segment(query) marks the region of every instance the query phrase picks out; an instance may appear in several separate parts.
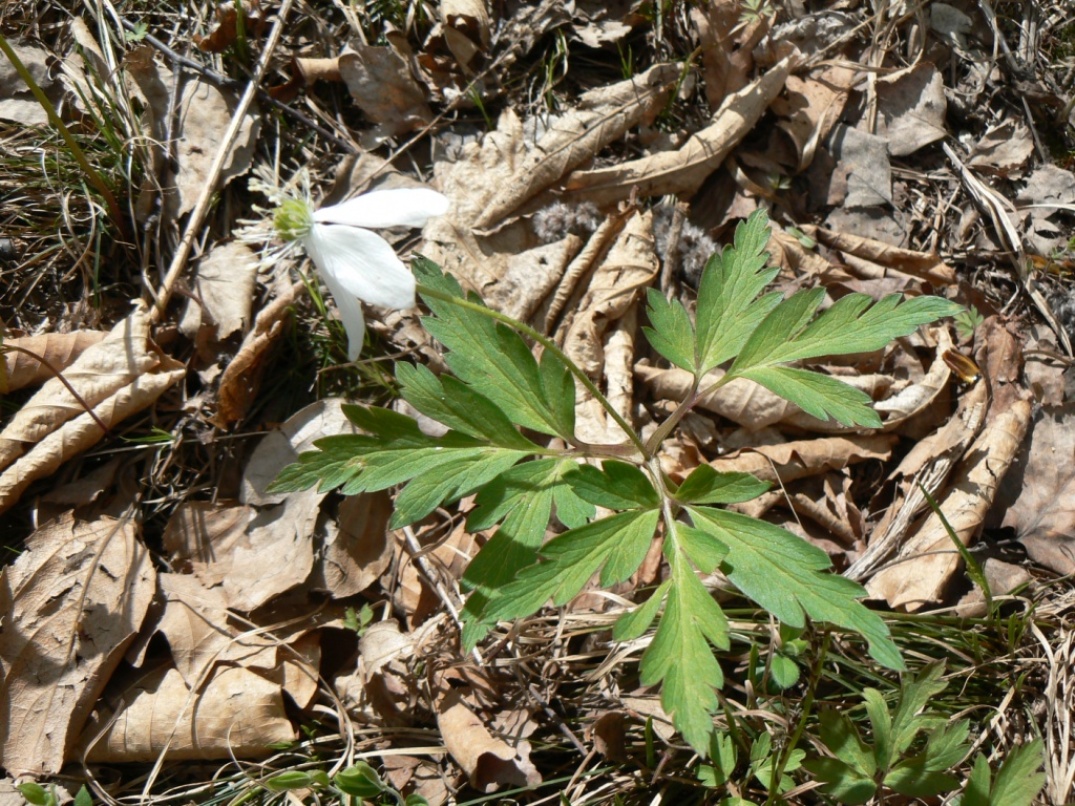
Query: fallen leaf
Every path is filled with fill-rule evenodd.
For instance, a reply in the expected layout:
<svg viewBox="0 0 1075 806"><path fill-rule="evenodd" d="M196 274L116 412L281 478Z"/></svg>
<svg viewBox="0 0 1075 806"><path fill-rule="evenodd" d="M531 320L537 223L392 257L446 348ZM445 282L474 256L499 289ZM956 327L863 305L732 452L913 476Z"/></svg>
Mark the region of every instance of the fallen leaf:
<svg viewBox="0 0 1075 806"><path fill-rule="evenodd" d="M324 524L324 535L309 583L313 589L328 592L334 599L342 599L361 593L374 584L389 567L396 553L396 547L387 530L387 524L393 510L390 496L385 491L346 497L340 505L338 512L338 522L330 521Z"/></svg>
<svg viewBox="0 0 1075 806"><path fill-rule="evenodd" d="M70 513L37 529L26 541L26 550L0 573L0 714L0 764L11 774L55 775L70 757L73 744L97 699L141 625L156 590L156 576L147 550L140 542L134 520L103 517L91 522L79 521Z"/></svg>
<svg viewBox="0 0 1075 806"><path fill-rule="evenodd" d="M761 445L711 460L709 464L718 472L746 472L760 479L784 484L832 470L840 470L854 464L872 459L883 461L890 457L897 437L891 435L851 435L798 440L777 445Z"/></svg>
<svg viewBox="0 0 1075 806"><path fill-rule="evenodd" d="M88 412L69 420L37 442L28 452L0 474L0 513L13 505L32 482L51 475L65 462L99 442L106 435L100 423L110 427L153 404L170 386L185 376L185 366L163 355L154 371L137 378L127 385L119 389Z"/></svg>
<svg viewBox="0 0 1075 806"><path fill-rule="evenodd" d="M468 71L474 66L477 58L487 52L490 40L490 18L484 0L442 0L439 9L443 35L446 43L461 67Z"/></svg>
<svg viewBox="0 0 1075 806"><path fill-rule="evenodd" d="M0 394L6 394L24 387L39 384L56 376L53 370L65 370L88 348L106 338L107 333L99 331L77 331L72 333L34 336L4 339L0 344L4 365L0 373Z"/></svg>
<svg viewBox="0 0 1075 806"><path fill-rule="evenodd" d="M437 723L440 735L449 753L468 777L471 786L483 793L493 792L502 787L534 787L541 783L542 777L530 759L530 743L524 740L513 745L492 734L482 719L467 706L464 692L449 688L442 691L437 702Z"/></svg>
<svg viewBox="0 0 1075 806"><path fill-rule="evenodd" d="M484 229L498 226L505 218L538 192L553 185L569 172L594 156L604 146L621 138L627 130L645 120L651 120L661 110L680 73L680 66L672 64L658 64L632 79L585 93L581 96L575 109L552 121L547 131L513 166L512 176L504 182L491 186L484 191L493 193L473 222L475 228Z"/></svg>
<svg viewBox="0 0 1075 806"><path fill-rule="evenodd" d="M1061 405L1044 406L1036 412L1031 426L1027 449L1017 460L1010 474L1003 481L996 501L994 521L999 521L1000 526L1012 528L1032 559L1037 563L1061 575L1075 573L1075 404L1068 403Z"/></svg>
<svg viewBox="0 0 1075 806"><path fill-rule="evenodd" d="M297 733L286 716L280 686L249 670L225 666L218 669L200 690L192 692L176 669L164 668L148 673L116 695L117 707L101 707L81 738L89 763L117 763L150 762L162 757L168 760L188 760L263 757L275 752L274 745L294 742Z"/></svg>
<svg viewBox="0 0 1075 806"><path fill-rule="evenodd" d="M88 407L95 407L161 363L160 357L150 349L148 309L140 304L128 317L122 320L102 339L87 348L63 373L65 384L58 378L50 378L15 414L0 435L0 468L7 467L26 451L64 423L84 414Z"/></svg>
<svg viewBox="0 0 1075 806"><path fill-rule="evenodd" d="M406 60L391 46L365 45L356 41L339 55L339 71L354 101L375 126L373 130L362 135L371 147L385 139L427 126L434 117L426 101L425 92L412 75Z"/></svg>
<svg viewBox="0 0 1075 806"><path fill-rule="evenodd" d="M934 64L922 60L916 64L877 79L876 86L878 112L876 134L887 142L889 154L897 157L906 156L929 144L947 136L945 91L943 77Z"/></svg>
<svg viewBox="0 0 1075 806"><path fill-rule="evenodd" d="M48 115L18 74L6 55L0 62L0 119L12 121L23 126L44 126L49 123ZM38 86L49 91L55 101L55 83L50 79L48 64L49 52L43 48L12 43L12 48Z"/></svg>
<svg viewBox="0 0 1075 806"><path fill-rule="evenodd" d="M275 342L283 333L285 324L292 314L293 303L306 288L301 281L296 281L257 314L253 329L248 332L237 354L227 365L219 380L218 391L217 411L211 422L219 428L227 428L244 417L259 389L260 378Z"/></svg>
<svg viewBox="0 0 1075 806"><path fill-rule="evenodd" d="M174 143L170 159L166 159L162 149L157 148L154 168L160 176L159 187L163 189L164 219L171 222L193 209L199 197L205 193L211 167L216 158L218 145L231 122L238 100L229 92L218 89L194 76L179 82L170 69L155 62L153 50L147 44L129 53L125 62L127 70L146 102L149 130L146 134L156 143ZM220 172L221 185L248 171L262 118L253 112L248 112L243 119L234 146ZM157 179L153 178L145 187L137 204L140 220L150 213L157 190ZM173 97L173 88L179 84L178 94Z"/></svg>
<svg viewBox="0 0 1075 806"><path fill-rule="evenodd" d="M1025 165L1033 154L1034 146L1028 127L1019 122L1009 119L990 127L972 149L967 162L968 166L982 172L1004 177L1009 177Z"/></svg>
<svg viewBox="0 0 1075 806"><path fill-rule="evenodd" d="M709 174L713 172L752 129L784 86L790 71L797 62L797 55L788 55L758 79L740 91L727 96L713 116L713 123L695 134L678 151L662 151L647 157L606 168L574 172L566 179L565 190L572 200L586 200L602 205L624 199L635 192L644 197L671 194L689 194L698 189Z"/></svg>
<svg viewBox="0 0 1075 806"><path fill-rule="evenodd" d="M210 330L210 341L221 341L237 331L245 332L250 328L258 264L258 258L246 244L232 240L215 247L196 264L192 287L192 296L179 322L179 330L194 341L203 327Z"/></svg>

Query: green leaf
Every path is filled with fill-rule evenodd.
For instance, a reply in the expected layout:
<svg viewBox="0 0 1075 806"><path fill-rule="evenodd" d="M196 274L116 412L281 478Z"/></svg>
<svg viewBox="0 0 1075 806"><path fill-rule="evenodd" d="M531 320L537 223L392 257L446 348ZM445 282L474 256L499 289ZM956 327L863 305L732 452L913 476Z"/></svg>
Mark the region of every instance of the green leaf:
<svg viewBox="0 0 1075 806"><path fill-rule="evenodd" d="M930 797L957 789L961 781L955 776L947 773L927 769L922 758L917 758L901 761L885 776L883 784L898 793L912 797Z"/></svg>
<svg viewBox="0 0 1075 806"><path fill-rule="evenodd" d="M999 802L995 804L990 800L991 778L991 773L988 761L985 755L981 753L976 756L974 764L963 793L953 801L953 806L1000 806ZM1037 789L1031 794L1029 799L1022 801L1013 801L1013 806L1030 806L1034 797L1040 789L1040 782ZM1041 766L1039 761L1036 766Z"/></svg>
<svg viewBox="0 0 1075 806"><path fill-rule="evenodd" d="M920 731L933 727L936 717L920 716L930 700L945 689L947 685L941 678L944 672L944 662L931 664L923 669L918 676L902 683L899 706L892 718L891 732L893 747L893 755L904 752L911 744Z"/></svg>
<svg viewBox="0 0 1075 806"><path fill-rule="evenodd" d="M704 574L712 573L724 560L728 553L728 547L709 533L680 522L675 522L671 528L673 530L672 537L697 569Z"/></svg>
<svg viewBox="0 0 1075 806"><path fill-rule="evenodd" d="M512 619L531 614L551 599L556 606L561 606L574 597L597 571L601 568L600 583L606 587L626 580L642 564L654 535L658 514L657 510L625 512L605 518L561 534L545 545L539 552L547 561L525 568L517 574L516 580L502 589L500 596L490 602L483 615L485 619L496 620Z"/></svg>
<svg viewBox="0 0 1075 806"><path fill-rule="evenodd" d="M785 690L793 686L798 682L801 673L798 665L794 660L779 653L771 656L769 669L771 678L777 687Z"/></svg>
<svg viewBox="0 0 1075 806"><path fill-rule="evenodd" d="M529 452L496 448L454 450L443 456L427 456L417 475L400 491L395 500L395 510L389 522L389 528L399 528L421 519L442 504L454 501L475 491L507 470L527 456Z"/></svg>
<svg viewBox="0 0 1075 806"><path fill-rule="evenodd" d="M700 281L696 315L698 370L700 376L738 354L756 327L779 302L781 295L776 292L757 297L775 277L780 269L766 266L768 254L764 251L769 239L768 219L765 210L759 209L736 228L733 244L711 258L704 270Z"/></svg>
<svg viewBox="0 0 1075 806"><path fill-rule="evenodd" d="M426 329L450 351L444 359L456 377L477 390L495 404L515 423L545 434L556 435L569 440L573 438L575 387L570 378L565 378L566 368L552 355L543 359L540 369L529 347L518 333L482 314L428 295L423 295L423 299L435 316L422 318ZM412 264L420 283L463 300L463 292L453 278L447 278L434 263L418 257ZM479 299L471 297L468 302L483 305Z"/></svg>
<svg viewBox="0 0 1075 806"><path fill-rule="evenodd" d="M865 708L873 729L874 739L874 755L876 767L883 770L889 769L895 762L900 751L896 746L893 734L892 715L882 695L876 688L866 688L863 693Z"/></svg>
<svg viewBox="0 0 1075 806"><path fill-rule="evenodd" d="M820 792L830 795L840 803L854 806L865 803L871 799L878 788L874 781L842 761L832 758L818 758L804 762L803 767L810 772L817 781L824 782Z"/></svg>
<svg viewBox="0 0 1075 806"><path fill-rule="evenodd" d="M501 447L529 450L539 450L537 446L521 434L503 412L487 398L451 376L437 377L426 367L399 363L396 368L396 377L400 381L402 396L420 412L450 428Z"/></svg>
<svg viewBox="0 0 1075 806"><path fill-rule="evenodd" d="M705 754L713 728L712 716L718 706L716 691L723 685L723 673L709 645L726 650L729 645L728 623L725 614L700 581L682 554L674 552L670 560L671 574L665 609L652 642L643 655L640 666L642 684L647 685L663 683L661 693L662 706L673 718L675 726L696 751Z"/></svg>
<svg viewBox="0 0 1075 806"><path fill-rule="evenodd" d="M636 466L615 460L604 460L601 471L590 465L578 465L567 475L566 479L580 498L598 506L618 510L642 508L654 509L660 505L660 498L649 479Z"/></svg>
<svg viewBox="0 0 1075 806"><path fill-rule="evenodd" d="M925 765L927 769L940 771L949 770L961 762L970 748L966 743L969 731L969 720L961 720L953 724L946 724L931 732L927 738L927 743L924 753L926 761Z"/></svg>
<svg viewBox="0 0 1075 806"><path fill-rule="evenodd" d="M712 764L699 766L698 779L704 786L716 788L723 785L729 781L737 762L737 750L734 740L728 733L721 731L716 731L710 740L709 755Z"/></svg>
<svg viewBox="0 0 1075 806"><path fill-rule="evenodd" d="M824 745L861 778L872 780L877 768L874 753L862 740L856 727L847 715L834 710L823 710L819 717L819 733Z"/></svg>
<svg viewBox="0 0 1075 806"><path fill-rule="evenodd" d="M718 472L706 463L695 468L675 493L675 499L682 503L709 504L727 504L744 502L756 498L768 490L772 485L747 473L735 472Z"/></svg>
<svg viewBox="0 0 1075 806"><path fill-rule="evenodd" d="M1046 775L1040 771L1044 761L1043 748L1041 740L1034 740L1025 745L1016 747L1009 752L997 773L991 792L991 802L996 806L1003 804L1010 806L1029 806L1045 783Z"/></svg>
<svg viewBox="0 0 1075 806"><path fill-rule="evenodd" d="M89 790L85 784L83 784L74 798L73 802L74 806L92 806L93 802L92 796Z"/></svg>
<svg viewBox="0 0 1075 806"><path fill-rule="evenodd" d="M613 632L613 639L620 642L633 640L642 636L649 627L656 616L660 606L666 595L670 585L670 581L665 581L652 593L647 601L633 610L625 613L618 618L614 625Z"/></svg>
<svg viewBox="0 0 1075 806"><path fill-rule="evenodd" d="M896 338L910 334L919 326L946 316L954 316L962 310L962 306L932 295L903 300L899 295L890 295L876 302L869 296L856 293L847 295L836 302L813 321L809 321L826 293L823 288L796 294L781 303L771 312L752 334L730 370L731 374L739 375L749 367L766 366L819 357L880 350Z"/></svg>
<svg viewBox="0 0 1075 806"><path fill-rule="evenodd" d="M711 534L728 547L729 553L723 564L725 572L738 589L783 622L794 627L804 626L804 614L817 621L827 622L853 631L868 639L870 656L890 669L904 669L903 660L883 620L856 600L865 596L864 588L839 575L822 572L831 565L826 554L795 535L771 524L738 513L693 506L687 508L695 527Z"/></svg>
<svg viewBox="0 0 1075 806"><path fill-rule="evenodd" d="M653 327L644 327L643 331L652 347L673 364L694 374L697 368L695 356L695 331L686 310L679 301L669 301L658 290L650 288L646 293L649 305L648 315Z"/></svg>
<svg viewBox="0 0 1075 806"><path fill-rule="evenodd" d="M880 417L870 406L871 398L863 392L833 377L808 370L786 367L756 367L743 372L740 376L759 383L777 395L797 405L807 413L822 420L834 419L847 426L859 425L872 428L880 427L882 423Z"/></svg>
<svg viewBox="0 0 1075 806"><path fill-rule="evenodd" d="M19 784L16 787L20 792L27 802L33 806L46 806L49 802L49 794L45 788L35 782L26 782Z"/></svg>
<svg viewBox="0 0 1075 806"><path fill-rule="evenodd" d="M338 772L334 779L334 784L344 793L357 798L372 799L389 789L374 769L368 764L364 762L357 762L356 764Z"/></svg>

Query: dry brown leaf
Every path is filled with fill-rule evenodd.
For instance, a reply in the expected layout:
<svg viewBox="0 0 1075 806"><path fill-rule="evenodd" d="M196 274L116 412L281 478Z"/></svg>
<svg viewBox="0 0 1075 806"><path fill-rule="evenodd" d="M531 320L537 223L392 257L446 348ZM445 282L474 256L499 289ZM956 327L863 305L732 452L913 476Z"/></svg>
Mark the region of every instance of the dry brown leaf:
<svg viewBox="0 0 1075 806"><path fill-rule="evenodd" d="M286 321L290 318L294 301L304 289L303 283L299 281L293 284L258 313L253 328L246 336L238 353L226 366L219 381L217 413L212 419L213 424L220 428L226 428L244 417L258 390L261 376L269 356L270 350L283 332Z"/></svg>
<svg viewBox="0 0 1075 806"><path fill-rule="evenodd" d="M712 124L692 136L677 152L662 152L637 160L602 169L574 172L568 177L565 187L572 201L587 200L602 205L625 199L635 191L644 196L691 193L698 189L709 174L713 172L752 129L784 86L789 73L797 62L797 55L789 55L776 64L757 80L739 92L729 95L714 115Z"/></svg>
<svg viewBox="0 0 1075 806"><path fill-rule="evenodd" d="M856 431L833 420L822 421L807 414L798 407L750 380L737 378L718 390L699 399L697 407L715 413L752 431L781 423L792 425L812 432L833 434ZM679 368L659 369L641 363L635 366L635 374L650 388L652 396L658 399L681 401L690 393L695 378L692 374ZM861 390L875 399L881 398L890 387L892 379L885 375L840 376L841 381ZM701 385L703 389L724 376L721 369L707 374Z"/></svg>
<svg viewBox="0 0 1075 806"><path fill-rule="evenodd" d="M795 441L777 445L761 445L712 460L709 464L720 472L745 472L767 481L786 483L832 470L839 470L856 463L873 459L884 461L889 458L897 438L893 435L849 435Z"/></svg>
<svg viewBox="0 0 1075 806"><path fill-rule="evenodd" d="M63 377L82 400L77 399L59 378L49 378L35 395L23 405L0 434L0 468L7 467L28 449L64 423L85 413L85 406L94 407L160 364L160 357L150 350L148 310L140 304L128 317L121 321L102 339L87 348L63 373Z"/></svg>
<svg viewBox="0 0 1075 806"><path fill-rule="evenodd" d="M126 62L127 70L146 102L149 121L148 137L155 143L174 143L172 159L166 160L162 149L157 148L154 168L160 174L159 187L163 189L164 218L171 222L193 209L199 197L205 193L210 170L216 157L217 147L230 123L238 102L231 93L218 89L196 77L183 81L173 106L172 91L175 85L173 71L155 62L153 49L146 45L129 53ZM235 145L220 173L221 186L249 169L262 118L251 111L243 119ZM149 213L156 194L153 182L147 182L138 203L140 219Z"/></svg>
<svg viewBox="0 0 1075 806"><path fill-rule="evenodd" d="M1025 436L1031 413L1030 400L1017 400L1009 409L991 417L988 425L966 452L966 459L954 471L952 488L938 503L948 524L962 543L967 546L980 530L987 512L993 503L998 485L1008 470ZM891 607L914 611L943 600L945 589L962 562L944 525L936 513L931 511L925 520L907 539L892 562L871 578L866 587L872 597L885 599Z"/></svg>
<svg viewBox="0 0 1075 806"><path fill-rule="evenodd" d="M73 333L45 335L6 339L2 342L4 366L0 373L0 394L6 394L21 388L44 382L54 377L54 370L62 371L71 365L86 349L104 339L108 334L101 331L78 331Z"/></svg>
<svg viewBox="0 0 1075 806"><path fill-rule="evenodd" d="M579 303L568 307L573 313L564 324L563 351L582 369L593 377L599 377L604 363L602 345L604 330L636 303L645 288L651 285L659 269L659 263L654 250L652 232L652 212L632 216L610 249L606 258L598 267Z"/></svg>
<svg viewBox="0 0 1075 806"><path fill-rule="evenodd" d="M163 547L170 555L171 567L193 572L206 587L218 586L223 580L228 568L216 561L230 555L235 545L245 540L246 528L255 511L252 507L240 506L227 507L204 501L188 501L181 504L174 512L166 525L163 537Z"/></svg>
<svg viewBox="0 0 1075 806"><path fill-rule="evenodd" d="M490 40L490 18L484 0L442 0L439 10L444 39L460 66L467 70L471 68L477 57L487 52Z"/></svg>
<svg viewBox="0 0 1075 806"><path fill-rule="evenodd" d="M803 227L804 231L816 238L823 245L843 253L845 257L865 260L928 281L934 286L943 287L956 282L956 271L946 264L938 255L905 249L882 242L845 233L839 233L823 228Z"/></svg>
<svg viewBox="0 0 1075 806"><path fill-rule="evenodd" d="M155 371L136 379L93 408L93 415L85 413L63 424L59 429L48 434L13 465L0 474L0 513L12 506L31 483L52 474L66 461L96 444L105 435L98 422L113 426L135 413L149 407L170 386L185 376L186 370L183 365L165 356Z"/></svg>
<svg viewBox="0 0 1075 806"><path fill-rule="evenodd" d="M574 110L553 121L549 129L515 166L510 180L492 187L491 197L472 225L480 229L498 227L506 217L539 192L553 185L569 172L594 156L604 146L621 138L627 130L645 120L652 119L661 110L680 72L680 66L673 64L660 64L629 80L585 93Z"/></svg>
<svg viewBox="0 0 1075 806"><path fill-rule="evenodd" d="M387 530L387 524L392 512L391 498L385 491L346 497L339 507L338 523L330 521L324 525L325 533L321 549L318 553L310 583L314 589L328 592L333 598L341 599L358 594L370 587L388 569L395 554L396 547Z"/></svg>
<svg viewBox="0 0 1075 806"><path fill-rule="evenodd" d="M774 112L780 119L777 124L789 137L797 150L798 160L796 172L805 171L811 164L819 144L824 141L842 114L848 100L856 74L851 68L843 66L830 66L818 72L817 76L789 76L786 83L786 92L774 100L772 106Z"/></svg>
<svg viewBox="0 0 1075 806"><path fill-rule="evenodd" d="M219 667L200 691L192 692L176 669L168 668L158 669L142 677L117 695L118 708L101 708L83 734L82 745L88 752L87 760L92 763L151 762L162 756L169 760L188 760L262 757L274 752L273 744L294 742L297 733L286 716L280 686L251 671L238 667Z"/></svg>
<svg viewBox="0 0 1075 806"><path fill-rule="evenodd" d="M210 329L210 340L219 341L238 331L245 332L249 329L258 267L258 258L246 243L232 241L217 245L196 265L191 298L179 323L179 330L190 339L196 339L202 327Z"/></svg>
<svg viewBox="0 0 1075 806"><path fill-rule="evenodd" d="M922 61L912 66L878 78L876 82L878 116L876 134L886 140L891 156L905 156L948 135L945 118L947 108L943 76L932 63Z"/></svg>
<svg viewBox="0 0 1075 806"><path fill-rule="evenodd" d="M711 108L718 108L730 94L740 91L747 85L749 75L754 67L753 51L770 28L769 20L760 18L743 25L742 9L739 3L726 0L718 0L690 9L690 17L697 30L702 49L702 60L705 94Z"/></svg>
<svg viewBox="0 0 1075 806"><path fill-rule="evenodd" d="M1028 128L1020 122L1009 119L990 127L972 149L966 164L975 170L1003 177L1008 177L1022 168L1033 155L1034 145Z"/></svg>
<svg viewBox="0 0 1075 806"><path fill-rule="evenodd" d="M12 121L23 126L46 126L49 122L47 113L22 80L6 55L0 62L0 119ZM43 48L12 43L12 48L38 86L49 91L48 94L54 95L55 84L49 74L48 60L50 56L49 52Z"/></svg>
<svg viewBox="0 0 1075 806"><path fill-rule="evenodd" d="M1035 415L1027 451L1021 456L1010 474L1002 483L996 509L1002 516L1001 526L1013 528L1033 560L1061 575L1075 573L1075 404L1042 407Z"/></svg>
<svg viewBox="0 0 1075 806"><path fill-rule="evenodd" d="M70 513L39 528L26 542L26 551L0 573L0 720L0 763L10 774L58 774L94 704L140 627L156 590L155 574L147 549L140 543L134 521L104 517L92 522L77 521Z"/></svg>
<svg viewBox="0 0 1075 806"><path fill-rule="evenodd" d="M463 691L448 688L442 692L437 704L437 725L447 751L468 777L471 786L485 793L495 791L503 786L518 787L534 787L541 783L542 777L530 759L530 743L524 740L513 746L493 734L478 715L469 708Z"/></svg>
<svg viewBox="0 0 1075 806"><path fill-rule="evenodd" d="M504 273L499 280L484 296L485 301L490 307L525 323L530 319L565 275L571 262L582 248L582 240L577 236L570 234L562 240L529 249L517 255L507 257Z"/></svg>
<svg viewBox="0 0 1075 806"><path fill-rule="evenodd" d="M276 643L261 635L241 636L228 615L225 596L219 588L208 589L196 576L185 574L160 574L159 580L164 602L163 610L155 630L166 639L176 668L189 689L199 688L206 679L210 668L218 662L247 667L254 665L270 667L276 664Z"/></svg>
<svg viewBox="0 0 1075 806"><path fill-rule="evenodd" d="M370 132L364 133L371 147L382 140L427 126L434 118L426 99L425 92L412 75L406 60L391 46L365 45L356 41L339 56L339 72L356 104L376 127Z"/></svg>

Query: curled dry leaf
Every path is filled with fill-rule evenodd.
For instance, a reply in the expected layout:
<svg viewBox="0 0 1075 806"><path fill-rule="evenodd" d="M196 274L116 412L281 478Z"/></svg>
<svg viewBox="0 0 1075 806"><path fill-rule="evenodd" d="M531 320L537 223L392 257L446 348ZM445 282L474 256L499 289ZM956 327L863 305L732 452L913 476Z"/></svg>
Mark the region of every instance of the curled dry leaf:
<svg viewBox="0 0 1075 806"><path fill-rule="evenodd" d="M483 721L467 704L464 691L444 687L439 693L437 704L437 722L440 734L449 753L466 774L472 786L482 792L492 792L503 786L518 787L534 787L541 783L542 777L530 759L530 743L522 739L514 746L493 734Z"/></svg>
<svg viewBox="0 0 1075 806"><path fill-rule="evenodd" d="M580 98L576 108L554 121L548 130L514 167L509 181L493 186L491 197L472 225L480 229L496 227L508 216L534 195L558 182L567 173L593 157L604 146L619 139L632 127L645 120L651 120L661 110L680 72L680 66L672 64L658 64L632 79L585 93Z"/></svg>
<svg viewBox="0 0 1075 806"><path fill-rule="evenodd" d="M938 287L943 287L956 283L956 272L935 254L915 251L898 247L879 241L844 233L839 233L823 228L803 227L804 231L825 246L843 253L846 260L854 267L856 259L891 269L925 280Z"/></svg>
<svg viewBox="0 0 1075 806"><path fill-rule="evenodd" d="M6 394L24 387L41 383L54 377L53 370L63 370L70 366L85 350L108 336L103 331L78 331L73 333L45 335L4 339L0 344L4 365L0 373L0 394Z"/></svg>
<svg viewBox="0 0 1075 806"><path fill-rule="evenodd" d="M1009 409L990 416L988 425L966 452L966 459L955 470L950 491L937 503L961 543L968 546L980 530L987 512L993 503L999 482L1003 479L1023 441L1029 424L1032 407L1029 399L1015 400ZM880 570L866 585L871 596L885 599L892 608L905 608L912 611L942 601L946 587L962 561L938 515L931 511L923 523L918 526L899 550L893 563Z"/></svg>
<svg viewBox="0 0 1075 806"><path fill-rule="evenodd" d="M160 357L149 349L149 317L146 307L140 304L127 318L121 321L98 343L87 348L62 374L68 385L57 378L50 378L34 396L19 409L0 435L0 468L7 467L28 449L64 423L85 413L86 406L93 407L110 397L161 363Z"/></svg>
<svg viewBox="0 0 1075 806"><path fill-rule="evenodd" d="M149 673L122 691L115 709L101 708L83 734L82 746L90 763L151 762L162 756L169 760L184 760L262 757L274 752L273 745L294 742L297 733L286 716L280 685L242 667L221 667L198 692L192 692L176 669L162 668Z"/></svg>
<svg viewBox="0 0 1075 806"><path fill-rule="evenodd" d="M290 317L293 303L304 290L303 282L299 281L289 287L258 313L253 328L245 337L238 353L226 366L219 380L217 413L212 419L213 424L221 428L227 428L244 417L258 390L261 376L272 348L284 330L284 325Z"/></svg>
<svg viewBox="0 0 1075 806"><path fill-rule="evenodd" d="M714 115L712 124L692 136L677 152L663 152L608 168L575 172L568 177L565 187L572 199L587 200L601 205L627 198L633 191L645 196L691 193L698 189L709 174L713 172L752 129L784 86L790 72L797 62L797 53L782 59L758 79L742 90L727 97Z"/></svg>
<svg viewBox="0 0 1075 806"><path fill-rule="evenodd" d="M26 550L0 574L0 720L0 764L11 774L55 775L65 763L90 710L141 626L156 589L155 574L148 552L139 539L134 520L106 517L90 522L79 521L70 513L39 528L27 541Z"/></svg>
<svg viewBox="0 0 1075 806"><path fill-rule="evenodd" d="M12 506L31 483L54 472L66 461L96 444L105 434L101 424L111 428L133 414L148 407L167 389L187 373L184 365L166 356L159 356L147 350L145 308L141 307L105 339L87 350L64 374L92 409L87 413L59 380L49 380L23 408L0 436L0 467L15 462L0 474L0 512Z"/></svg>
<svg viewBox="0 0 1075 806"><path fill-rule="evenodd" d="M839 470L854 464L873 459L883 461L889 459L897 437L890 435L848 435L793 441L778 445L762 445L712 460L709 464L719 472L745 472L763 480L785 484L798 479L812 476L832 470Z"/></svg>
<svg viewBox="0 0 1075 806"><path fill-rule="evenodd" d="M1061 575L1075 574L1075 404L1069 403L1059 406L1044 406L1035 414L1028 449L1018 460L1009 477L1003 480L995 509L1001 526L1013 528L1033 560Z"/></svg>
<svg viewBox="0 0 1075 806"><path fill-rule="evenodd" d="M490 21L484 0L442 0L439 7L443 35L446 43L460 66L467 70L474 66L476 58L487 51L490 39Z"/></svg>
<svg viewBox="0 0 1075 806"><path fill-rule="evenodd" d="M926 61L921 62L877 79L876 84L878 115L876 133L887 141L889 154L893 156L906 156L929 144L947 136L945 116L947 108L943 77L934 64Z"/></svg>

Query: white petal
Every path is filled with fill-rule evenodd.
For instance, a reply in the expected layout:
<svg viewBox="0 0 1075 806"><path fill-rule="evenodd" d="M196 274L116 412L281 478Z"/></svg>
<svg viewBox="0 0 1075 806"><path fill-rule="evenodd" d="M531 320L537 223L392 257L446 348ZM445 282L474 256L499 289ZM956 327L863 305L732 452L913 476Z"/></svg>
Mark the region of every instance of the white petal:
<svg viewBox="0 0 1075 806"><path fill-rule="evenodd" d="M400 226L421 227L431 217L444 214L449 207L449 199L438 192L425 188L401 188L367 193L339 204L319 209L313 215L315 222L341 224L372 229Z"/></svg>
<svg viewBox="0 0 1075 806"><path fill-rule="evenodd" d="M332 294L348 337L348 357L350 361L355 361L358 357L364 344L365 326L361 302L338 283L327 273L322 273L322 278Z"/></svg>
<svg viewBox="0 0 1075 806"><path fill-rule="evenodd" d="M415 307L415 279L387 242L375 233L355 227L315 223L302 242L307 252L324 275L354 296L368 303L398 309Z"/></svg>

